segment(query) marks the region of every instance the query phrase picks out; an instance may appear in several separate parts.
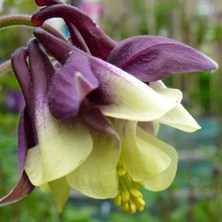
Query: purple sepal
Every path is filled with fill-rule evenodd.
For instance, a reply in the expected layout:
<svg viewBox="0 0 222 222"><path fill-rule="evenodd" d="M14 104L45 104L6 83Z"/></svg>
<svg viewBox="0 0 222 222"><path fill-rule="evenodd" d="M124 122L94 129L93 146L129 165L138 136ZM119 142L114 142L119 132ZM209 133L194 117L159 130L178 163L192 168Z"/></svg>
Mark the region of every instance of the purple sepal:
<svg viewBox="0 0 222 222"><path fill-rule="evenodd" d="M34 188L25 172L23 172L23 173L20 177L16 185L11 191L10 193L1 199L0 200L0 205L4 205L19 201L20 200L27 196Z"/></svg>
<svg viewBox="0 0 222 222"><path fill-rule="evenodd" d="M82 36L86 43L92 55L104 59L106 59L110 52L115 46L116 42L113 40L102 31L88 16L78 9L74 7L67 5L63 4L59 4L57 5L53 5L45 8L39 11L33 15L32 19L32 23L36 26L41 26L44 22L46 20L51 18L60 17L64 19L65 21L70 23L74 25L78 30Z"/></svg>
<svg viewBox="0 0 222 222"><path fill-rule="evenodd" d="M20 118L18 130L18 151L19 171L19 178L17 183L10 193L1 199L0 200L0 205L3 205L12 203L20 200L27 196L34 188L34 187L31 183L27 175L24 170L26 155L28 148L34 147L36 145L35 136L33 132L32 122L31 122L26 108L22 114Z"/></svg>
<svg viewBox="0 0 222 222"><path fill-rule="evenodd" d="M137 36L122 41L118 43L116 47L112 50L107 60L109 62L133 75L141 80L145 82L149 82L159 80L164 78L172 74L177 73L198 72L215 70L217 67L215 63L204 55L198 51L184 44L171 39L166 38L157 36Z"/></svg>
<svg viewBox="0 0 222 222"><path fill-rule="evenodd" d="M44 51L40 48L39 44L36 39L29 41L28 47L30 63L30 67L32 75L33 83L33 88L35 104L35 109L40 108L37 106L45 101L45 99L46 95L53 76L54 74L54 69L52 65Z"/></svg>
<svg viewBox="0 0 222 222"><path fill-rule="evenodd" d="M109 133L111 128L111 131L114 131L113 130L108 122L104 116L101 112L94 104L87 100L84 100L83 105L82 103L80 115L84 122L94 130L96 130L103 133Z"/></svg>
<svg viewBox="0 0 222 222"><path fill-rule="evenodd" d="M26 49L22 48L18 49L13 53L11 61L13 70L19 84L21 88L25 101L30 117L34 115L34 107L33 96L31 87L32 87L31 81L31 77L29 68L27 63L27 59L28 53Z"/></svg>
<svg viewBox="0 0 222 222"><path fill-rule="evenodd" d="M81 106L80 116L84 123L90 128L94 131L110 136L116 140L116 147L119 147L120 140L119 136L114 130L99 109L87 100L84 100L84 101Z"/></svg>
<svg viewBox="0 0 222 222"><path fill-rule="evenodd" d="M68 22L67 20L66 22L70 35L70 40L73 45L82 50L85 51L85 52L90 54L90 52L87 45L86 44L83 38L78 30L73 24Z"/></svg>
<svg viewBox="0 0 222 222"><path fill-rule="evenodd" d="M58 4L63 4L64 2L60 0L35 0L35 1L38 6L44 6Z"/></svg>
<svg viewBox="0 0 222 222"><path fill-rule="evenodd" d="M73 46L67 42L64 41L41 29L40 28L36 28L33 32L34 35L37 39L44 47L46 51L61 63L63 64L64 63L71 52L73 50L74 46Z"/></svg>
<svg viewBox="0 0 222 222"><path fill-rule="evenodd" d="M80 51L76 49L70 56L67 60L65 65L61 69L55 76L51 85L48 95L49 108L53 116L58 119L66 119L70 118L74 116L78 113L81 103L87 95L99 86L99 82L92 72L89 63L88 56Z"/></svg>
<svg viewBox="0 0 222 222"><path fill-rule="evenodd" d="M32 122L30 119L30 117L27 111L27 109L26 107L20 118L18 128L18 155L19 169L20 175L23 173L26 159L26 154L28 149L34 147L37 143L37 137L35 133L34 134L35 130L33 129Z"/></svg>

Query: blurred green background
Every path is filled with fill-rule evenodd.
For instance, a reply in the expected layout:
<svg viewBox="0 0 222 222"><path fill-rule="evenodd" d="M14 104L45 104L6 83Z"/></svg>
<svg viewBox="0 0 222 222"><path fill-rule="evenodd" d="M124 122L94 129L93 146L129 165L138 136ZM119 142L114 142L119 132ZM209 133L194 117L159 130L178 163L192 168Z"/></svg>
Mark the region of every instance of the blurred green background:
<svg viewBox="0 0 222 222"><path fill-rule="evenodd" d="M41 192L37 189L28 197L18 203L0 208L0 221L30 221L40 221L101 222L129 222L133 221L144 222L197 222L222 221L222 144L221 140L222 134L221 120L222 110L222 80L221 69L214 73L199 73L179 75L167 78L165 82L168 86L182 89L184 96L183 102L190 112L197 118L203 129L193 134L184 133L167 127L162 127L159 137L177 148L179 155L179 163L177 176L171 187L166 191L155 193L143 191L146 201L146 207L144 212L134 216L124 214L121 210L114 208L111 200L99 201L85 198L73 192L63 213L59 216L55 211L53 200L50 194ZM193 47L198 49L212 58L222 67L222 1L217 0L107 0L82 2L78 0L73 0L72 3L80 6L82 3L89 4L87 9L109 35L116 40L120 40L135 35L145 34L166 36L188 44ZM13 75L9 73L0 77L0 196L5 195L17 181L17 127L19 112L22 106L23 102L18 91L19 87ZM18 47L25 45L30 37L32 29L20 28L5 29L0 31L0 62L8 60L12 52ZM19 14L29 14L38 9L32 0L6 0L0 2L0 15Z"/></svg>

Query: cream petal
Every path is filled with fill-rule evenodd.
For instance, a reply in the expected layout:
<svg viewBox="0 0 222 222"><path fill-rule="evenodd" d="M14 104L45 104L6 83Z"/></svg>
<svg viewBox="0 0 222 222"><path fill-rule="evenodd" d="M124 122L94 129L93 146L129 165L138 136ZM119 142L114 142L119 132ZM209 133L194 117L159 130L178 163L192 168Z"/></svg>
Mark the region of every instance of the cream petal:
<svg viewBox="0 0 222 222"><path fill-rule="evenodd" d="M49 111L48 107L45 107L38 112L36 120L37 124L37 129L39 144L39 148L30 149L28 152L28 156L26 166L26 171L28 172L30 179L35 186L38 186L46 182L52 181L62 177L70 173L84 162L90 153L92 149L93 143L90 133L86 128L77 121L60 121L53 118ZM34 164L31 162L38 162L39 164Z"/></svg>
<svg viewBox="0 0 222 222"><path fill-rule="evenodd" d="M37 117L38 125L37 129L38 133L39 144L43 169L43 174L46 181L51 181L59 178L66 175L71 172L84 162L90 153L92 149L93 143L90 133L85 127L78 122L66 122L57 120L52 117L47 106L44 113L42 113Z"/></svg>
<svg viewBox="0 0 222 222"><path fill-rule="evenodd" d="M70 191L71 189L67 182L66 177L63 177L54 181L50 182L49 183L50 188L53 194L54 199L56 203L56 209L58 213L60 213L62 212L66 202L69 196Z"/></svg>
<svg viewBox="0 0 222 222"><path fill-rule="evenodd" d="M43 175L41 158L39 145L35 147L28 150L26 163L25 168L25 170L29 178L33 185L40 186L40 189L45 192L51 190L53 194L56 204L56 208L59 213L61 213L69 195L70 189L71 189L68 185L65 177L63 177L48 183L45 182Z"/></svg>
<svg viewBox="0 0 222 222"><path fill-rule="evenodd" d="M159 119L160 123L179 129L183 131L190 132L194 132L199 129L201 128L196 121L189 113L181 104L178 104L175 108L170 111L161 118Z"/></svg>
<svg viewBox="0 0 222 222"><path fill-rule="evenodd" d="M116 143L116 139L104 134L97 134L93 133L93 141L94 143L92 152L84 163L74 171L67 176L67 180L69 185L73 188L77 190L87 196L100 199L111 198L117 196L118 192L118 183L116 166L119 159L120 153L120 149Z"/></svg>
<svg viewBox="0 0 222 222"><path fill-rule="evenodd" d="M46 185L43 174L41 158L40 150L39 146L36 146L28 150L27 153L25 166L25 170L32 184L36 186L41 186L41 188L45 190L46 186L44 185Z"/></svg>
<svg viewBox="0 0 222 222"><path fill-rule="evenodd" d="M119 127L119 132L121 136L122 147L121 160L123 164L126 168L130 176L136 181L143 181L148 179L160 173L169 167L171 160L169 156L162 150L158 147L163 146L161 141L152 136L148 134L146 139L139 137L138 138L136 134L136 130L137 122L125 122L124 127L120 130L122 123L118 123Z"/></svg>
<svg viewBox="0 0 222 222"><path fill-rule="evenodd" d="M171 146L167 144L160 141L159 142L158 148L167 155L168 155L171 160L170 165L163 171L158 174L157 174L145 181L144 180L145 188L152 191L160 191L165 189L169 187L175 177L177 169L178 157L176 150ZM141 139L146 140L150 140L150 135L144 131L144 130L139 127L137 129L137 134Z"/></svg>
<svg viewBox="0 0 222 222"><path fill-rule="evenodd" d="M180 102L182 98L182 94L179 90L173 89L170 91L172 98L166 98L157 93L151 88L146 84L129 74L118 68L100 60L93 59L92 68L95 76L96 76L100 83L100 88L99 86L100 93L105 98L102 98L106 101L106 105L98 105L103 114L106 116L117 118L124 119L139 121L151 121L157 119L161 117L173 108Z"/></svg>
<svg viewBox="0 0 222 222"><path fill-rule="evenodd" d="M45 183L41 185L38 187L42 190L40 191L46 192L50 191L50 188L48 183Z"/></svg>
<svg viewBox="0 0 222 222"><path fill-rule="evenodd" d="M188 132L193 132L201 128L195 120L189 113L181 104L177 104L173 109L168 112L162 117L159 119L160 123L171 126L172 127ZM152 82L150 85L155 91L164 97L168 98L172 98L171 93L169 93L171 89L167 88L161 81L156 81L158 82Z"/></svg>

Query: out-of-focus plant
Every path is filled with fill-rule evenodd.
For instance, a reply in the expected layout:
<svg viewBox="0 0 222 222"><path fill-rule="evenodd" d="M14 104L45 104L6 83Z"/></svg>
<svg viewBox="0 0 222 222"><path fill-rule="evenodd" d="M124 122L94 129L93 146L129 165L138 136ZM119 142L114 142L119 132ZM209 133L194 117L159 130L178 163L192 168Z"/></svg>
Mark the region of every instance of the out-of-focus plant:
<svg viewBox="0 0 222 222"><path fill-rule="evenodd" d="M0 41L0 46L4 46L5 47L0 47L0 61L2 61L6 58L10 58L11 54L14 50L14 49L19 47L25 44L30 37L31 32L31 28L30 30L19 27L15 27L14 29L9 29L1 30ZM35 5L33 0L18 1L14 0L4 0L1 6L0 13L1 16L13 14L29 14L34 10L36 9L36 5ZM6 40L10 39L10 41Z"/></svg>

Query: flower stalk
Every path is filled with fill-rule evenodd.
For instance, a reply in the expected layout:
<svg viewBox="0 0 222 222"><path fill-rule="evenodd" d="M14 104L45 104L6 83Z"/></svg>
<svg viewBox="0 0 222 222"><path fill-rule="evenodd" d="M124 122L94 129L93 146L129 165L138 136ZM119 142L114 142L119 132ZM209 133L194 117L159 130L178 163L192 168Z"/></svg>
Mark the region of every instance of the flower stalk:
<svg viewBox="0 0 222 222"><path fill-rule="evenodd" d="M0 65L0 75L2 75L11 71L12 71L11 66L11 61L9 60L7 61L6 61L1 64Z"/></svg>
<svg viewBox="0 0 222 222"><path fill-rule="evenodd" d="M32 28L36 27L33 24L31 20L32 16L28 15L12 15L8 16L1 16L0 19L0 30L3 29L5 29L11 27L19 27L23 26L25 27ZM66 40L64 37L58 30L54 28L50 25L46 23L40 28L42 28L48 32L64 40Z"/></svg>

